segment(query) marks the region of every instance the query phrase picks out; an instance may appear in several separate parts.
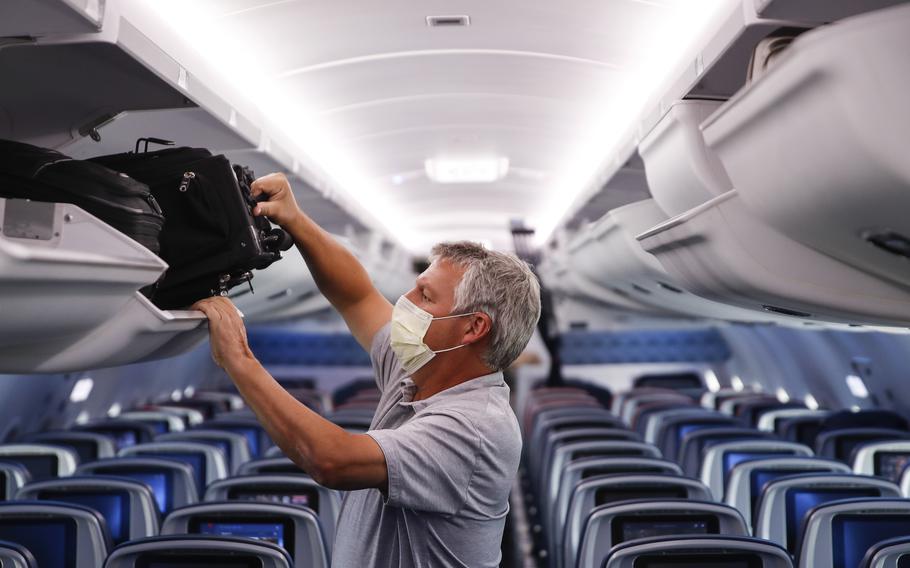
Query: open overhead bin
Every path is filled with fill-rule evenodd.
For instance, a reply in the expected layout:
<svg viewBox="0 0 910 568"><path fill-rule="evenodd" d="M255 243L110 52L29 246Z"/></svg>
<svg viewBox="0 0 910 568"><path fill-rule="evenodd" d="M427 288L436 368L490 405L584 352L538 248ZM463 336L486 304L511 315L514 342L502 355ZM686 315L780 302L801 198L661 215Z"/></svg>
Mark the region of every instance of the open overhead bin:
<svg viewBox="0 0 910 568"><path fill-rule="evenodd" d="M27 29L13 34L20 37L0 39L0 76L9 78L0 90L0 137L55 148L88 135L124 111L133 110L172 109L198 106L241 136L249 137L256 128L233 106L120 14L121 4L108 2L100 32L95 26L92 33L63 33L38 37L21 37L29 34ZM30 2L28 4L69 6L88 5L78 0ZM16 26L4 19L2 26Z"/></svg>
<svg viewBox="0 0 910 568"><path fill-rule="evenodd" d="M881 289L910 287L910 162L907 151L910 146L910 114L907 110L907 95L910 90L910 4L861 16L804 34L796 40L772 70L731 100L703 125L704 136L724 164L743 204L767 223L797 241L861 270L892 282L876 286Z"/></svg>
<svg viewBox="0 0 910 568"><path fill-rule="evenodd" d="M295 307L302 302L306 302L315 296L322 297L304 260L295 248L286 252L283 259L264 270L258 271L251 288L239 287L230 294L232 300L248 321L252 323L275 319L277 314Z"/></svg>
<svg viewBox="0 0 910 568"><path fill-rule="evenodd" d="M697 100L682 100L672 103L667 112L640 143L639 152L644 163L648 184L655 201L667 216L676 216L732 189L732 183L718 158L710 149L706 148L700 125L723 104L719 101Z"/></svg>
<svg viewBox="0 0 910 568"><path fill-rule="evenodd" d="M97 31L101 27L105 0L4 0L0 5L0 37L31 37L65 33L88 33Z"/></svg>
<svg viewBox="0 0 910 568"><path fill-rule="evenodd" d="M128 363L177 354L193 347L205 338L204 316L198 312L169 312L159 310L140 293L139 289L156 281L168 266L150 251L74 205L0 199L0 314L0 373L68 372Z"/></svg>
<svg viewBox="0 0 910 568"><path fill-rule="evenodd" d="M654 256L646 252L636 238L638 234L665 221L667 217L654 200L645 200L614 209L597 222L588 227L589 237L571 250L571 268L593 282L623 290L643 303L686 316L722 319L726 320L770 323L780 319L778 316L711 301L691 293L666 270Z"/></svg>
<svg viewBox="0 0 910 568"><path fill-rule="evenodd" d="M689 291L709 299L755 310L760 310L797 319L905 327L910 323L910 288L866 273L794 240L764 222L752 213L735 190L731 191L643 233L638 237L645 250L656 256L662 265Z"/></svg>

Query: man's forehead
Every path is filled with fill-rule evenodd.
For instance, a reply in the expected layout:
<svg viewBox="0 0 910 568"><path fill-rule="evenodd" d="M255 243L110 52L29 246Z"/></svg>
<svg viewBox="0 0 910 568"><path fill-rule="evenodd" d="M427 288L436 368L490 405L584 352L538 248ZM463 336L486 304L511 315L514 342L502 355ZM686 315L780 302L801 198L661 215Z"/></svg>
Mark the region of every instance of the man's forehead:
<svg viewBox="0 0 910 568"><path fill-rule="evenodd" d="M464 269L455 263L445 258L436 258L426 270L417 277L416 281L418 285L437 288L444 287L454 289L464 273Z"/></svg>

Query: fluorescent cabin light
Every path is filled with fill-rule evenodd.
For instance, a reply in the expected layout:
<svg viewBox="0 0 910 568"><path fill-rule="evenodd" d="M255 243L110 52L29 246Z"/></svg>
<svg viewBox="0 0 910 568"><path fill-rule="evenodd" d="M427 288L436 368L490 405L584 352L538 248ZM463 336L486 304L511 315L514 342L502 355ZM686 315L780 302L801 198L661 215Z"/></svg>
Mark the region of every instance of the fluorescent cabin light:
<svg viewBox="0 0 910 568"><path fill-rule="evenodd" d="M804 399L806 407L812 410L817 410L820 406L817 400L812 394L807 394Z"/></svg>
<svg viewBox="0 0 910 568"><path fill-rule="evenodd" d="M865 384L861 377L851 374L846 377L846 383L850 391L855 397L864 399L869 397L869 393Z"/></svg>
<svg viewBox="0 0 910 568"><path fill-rule="evenodd" d="M425 168L428 178L437 183L449 184L462 183L492 183L502 178L507 174L509 167L509 158L492 158L488 159L426 159Z"/></svg>
<svg viewBox="0 0 910 568"><path fill-rule="evenodd" d="M113 418L119 416L122 410L122 406L118 403L114 402L110 407L107 412L108 416Z"/></svg>
<svg viewBox="0 0 910 568"><path fill-rule="evenodd" d="M81 402L87 400L93 388L93 379L87 377L83 377L74 384L70 397L71 402Z"/></svg>
<svg viewBox="0 0 910 568"><path fill-rule="evenodd" d="M731 377L731 385L735 391L743 391L745 386L743 380L738 376L735 375Z"/></svg>
<svg viewBox="0 0 910 568"><path fill-rule="evenodd" d="M720 389L720 383L716 375L713 370L709 369L705 372L704 378L707 387L710 392L718 392Z"/></svg>
<svg viewBox="0 0 910 568"><path fill-rule="evenodd" d="M790 400L790 396L788 392L783 388L779 388L776 392L776 396L781 403L788 403Z"/></svg>

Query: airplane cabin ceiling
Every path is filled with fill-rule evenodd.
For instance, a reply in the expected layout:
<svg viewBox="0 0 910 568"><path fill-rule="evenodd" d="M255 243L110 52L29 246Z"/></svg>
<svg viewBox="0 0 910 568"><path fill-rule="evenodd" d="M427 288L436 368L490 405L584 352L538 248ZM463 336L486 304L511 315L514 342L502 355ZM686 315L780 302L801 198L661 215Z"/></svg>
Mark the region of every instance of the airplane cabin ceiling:
<svg viewBox="0 0 910 568"><path fill-rule="evenodd" d="M416 253L426 251L436 240L478 239L498 248L511 248L509 221L518 218L548 234L574 201L590 190L597 171L610 161L623 136L635 127L646 104L656 96L717 16L737 3L733 0L687 0L441 1L388 0L383 2L290 0L138 0L146 3L224 73L235 76L234 84L313 159L343 192L370 211L401 243ZM492 183L440 184L429 179L424 168L427 159L491 159L508 158L508 173ZM468 27L430 27L427 16L469 15Z"/></svg>

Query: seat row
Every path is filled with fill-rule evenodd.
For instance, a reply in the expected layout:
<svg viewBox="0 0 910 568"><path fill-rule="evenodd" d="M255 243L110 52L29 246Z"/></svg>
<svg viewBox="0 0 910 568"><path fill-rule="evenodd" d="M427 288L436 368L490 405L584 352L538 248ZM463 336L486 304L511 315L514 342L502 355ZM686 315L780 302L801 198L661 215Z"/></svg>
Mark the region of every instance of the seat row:
<svg viewBox="0 0 910 568"><path fill-rule="evenodd" d="M671 555L678 544L680 559L653 566L705 566L705 559L686 565L685 556L695 550L707 558L716 546L719 562L740 550L751 563L721 565L764 566L858 566L871 546L889 536L910 536L910 502L895 481L910 478L903 467L910 459L907 422L900 416L882 411L837 413L813 410L760 393L731 390L708 393L645 387L615 396L608 408L586 388L535 388L520 415L525 441L522 471L524 494L538 538L539 551L551 567L633 566L624 559L640 554ZM795 422L805 426L798 434L820 451L787 436ZM675 542L685 535L690 543ZM646 560L634 566L652 566Z"/></svg>

